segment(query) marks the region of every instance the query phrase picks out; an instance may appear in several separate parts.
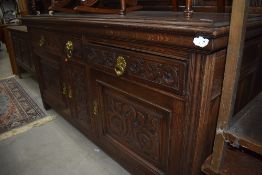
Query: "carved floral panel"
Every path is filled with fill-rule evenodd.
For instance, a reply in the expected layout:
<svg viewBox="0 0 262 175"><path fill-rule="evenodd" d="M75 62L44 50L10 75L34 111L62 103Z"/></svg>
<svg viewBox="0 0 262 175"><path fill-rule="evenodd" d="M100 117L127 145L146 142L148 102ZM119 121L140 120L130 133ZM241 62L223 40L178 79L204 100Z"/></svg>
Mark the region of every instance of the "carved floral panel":
<svg viewBox="0 0 262 175"><path fill-rule="evenodd" d="M146 159L152 163L158 166L163 166L163 157L168 149L168 145L167 140L163 140L163 137L168 138L168 134L167 130L168 126L169 114L155 107L149 106L140 102L137 102L134 98L132 101L129 97L127 100L124 96L122 96L110 91L105 90L104 97L104 109L106 128L104 134L108 134L116 140L130 149L134 152Z"/></svg>
<svg viewBox="0 0 262 175"><path fill-rule="evenodd" d="M125 58L127 64L126 69L124 75L129 75L137 79L148 81L155 84L163 86L172 90L179 93L183 93L185 84L186 64L183 62L173 60L167 61L158 62L157 60L163 60L156 56L151 59L152 56L149 56L145 54L134 54L130 55L129 53L119 49L110 49L106 47L93 45L91 46L85 47L85 59L92 64L96 64L104 66L111 69L114 69L116 63L116 59L119 55Z"/></svg>

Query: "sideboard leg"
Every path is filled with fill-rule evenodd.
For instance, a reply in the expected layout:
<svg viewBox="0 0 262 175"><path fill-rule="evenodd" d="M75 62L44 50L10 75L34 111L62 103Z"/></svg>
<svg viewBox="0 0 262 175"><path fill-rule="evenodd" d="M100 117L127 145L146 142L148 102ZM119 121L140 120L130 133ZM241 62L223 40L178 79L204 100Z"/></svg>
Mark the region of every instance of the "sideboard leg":
<svg viewBox="0 0 262 175"><path fill-rule="evenodd" d="M43 101L43 105L45 109L45 110L49 110L51 108L50 105Z"/></svg>

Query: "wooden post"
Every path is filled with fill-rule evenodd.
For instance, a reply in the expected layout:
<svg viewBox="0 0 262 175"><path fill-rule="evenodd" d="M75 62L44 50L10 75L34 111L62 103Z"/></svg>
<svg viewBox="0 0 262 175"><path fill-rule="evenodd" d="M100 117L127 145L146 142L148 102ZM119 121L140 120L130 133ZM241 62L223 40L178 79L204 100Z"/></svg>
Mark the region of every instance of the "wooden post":
<svg viewBox="0 0 262 175"><path fill-rule="evenodd" d="M222 93L219 112L217 127L211 163L211 167L213 171L218 172L222 161L225 145L225 141L223 136L223 132L228 126L230 119L232 118L235 101L237 87L240 71L240 67L242 59L244 41L245 37L246 28L247 12L248 12L249 0L233 0L230 28L229 41L227 51L226 61Z"/></svg>
<svg viewBox="0 0 262 175"><path fill-rule="evenodd" d="M185 10L184 11L184 15L188 18L190 18L191 17L193 12L192 7L192 0L186 0Z"/></svg>
<svg viewBox="0 0 262 175"><path fill-rule="evenodd" d="M120 15L125 15L126 13L126 1L125 0L121 0L121 6Z"/></svg>
<svg viewBox="0 0 262 175"><path fill-rule="evenodd" d="M226 4L225 0L217 0L217 12L222 13L226 12L225 11Z"/></svg>
<svg viewBox="0 0 262 175"><path fill-rule="evenodd" d="M20 0L18 1L17 1L20 14L21 14L21 16L29 15L28 0Z"/></svg>
<svg viewBox="0 0 262 175"><path fill-rule="evenodd" d="M172 0L172 3L174 11L178 11L179 10L178 1L179 0Z"/></svg>

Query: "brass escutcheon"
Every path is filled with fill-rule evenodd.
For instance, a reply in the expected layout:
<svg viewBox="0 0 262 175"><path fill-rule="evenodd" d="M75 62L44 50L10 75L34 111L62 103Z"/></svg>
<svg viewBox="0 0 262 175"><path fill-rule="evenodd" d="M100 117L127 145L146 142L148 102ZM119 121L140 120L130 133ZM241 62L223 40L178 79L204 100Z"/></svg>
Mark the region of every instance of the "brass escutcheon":
<svg viewBox="0 0 262 175"><path fill-rule="evenodd" d="M71 41L67 41L66 43L65 50L67 58L71 58L73 54L73 48L74 50L73 42Z"/></svg>
<svg viewBox="0 0 262 175"><path fill-rule="evenodd" d="M120 76L124 74L127 64L124 58L125 57L119 56L118 56L116 60L116 62L115 69L114 69L117 76Z"/></svg>
<svg viewBox="0 0 262 175"><path fill-rule="evenodd" d="M96 100L93 102L93 114L95 117L98 113L98 104Z"/></svg>
<svg viewBox="0 0 262 175"><path fill-rule="evenodd" d="M68 98L71 99L73 98L72 94L72 90L70 86L68 89L69 89L68 92Z"/></svg>
<svg viewBox="0 0 262 175"><path fill-rule="evenodd" d="M63 84L62 93L64 95L68 94L67 93L67 89L65 84Z"/></svg>
<svg viewBox="0 0 262 175"><path fill-rule="evenodd" d="M45 41L45 37L42 35L40 38L39 42L39 46L42 47L44 45Z"/></svg>

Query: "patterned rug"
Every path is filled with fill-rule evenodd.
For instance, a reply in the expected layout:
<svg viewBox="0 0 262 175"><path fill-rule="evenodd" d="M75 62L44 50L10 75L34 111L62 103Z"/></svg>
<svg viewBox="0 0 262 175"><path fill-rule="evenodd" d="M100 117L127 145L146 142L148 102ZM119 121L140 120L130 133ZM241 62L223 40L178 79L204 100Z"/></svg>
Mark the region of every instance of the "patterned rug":
<svg viewBox="0 0 262 175"><path fill-rule="evenodd" d="M14 77L5 79L0 80L0 140L1 140L25 131L35 126L38 126L50 121L54 118L47 115L33 100L26 92L16 80Z"/></svg>

